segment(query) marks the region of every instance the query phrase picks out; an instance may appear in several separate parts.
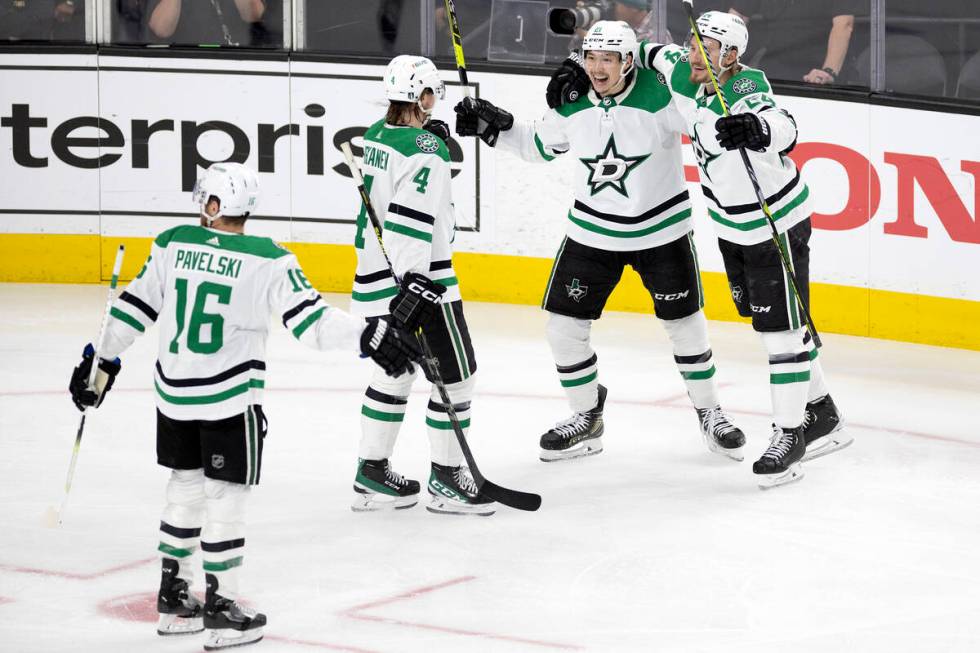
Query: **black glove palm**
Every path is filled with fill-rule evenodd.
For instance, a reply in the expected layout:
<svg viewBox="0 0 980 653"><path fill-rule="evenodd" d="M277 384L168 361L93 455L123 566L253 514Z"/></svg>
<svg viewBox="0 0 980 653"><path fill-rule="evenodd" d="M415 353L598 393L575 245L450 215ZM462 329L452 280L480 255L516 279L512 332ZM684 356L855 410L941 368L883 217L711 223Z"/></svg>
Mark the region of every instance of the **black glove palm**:
<svg viewBox="0 0 980 653"><path fill-rule="evenodd" d="M422 360L422 354L414 336L406 333L394 326L385 318L371 318L361 336L360 344L363 355L370 356L390 377L397 377L404 373L410 374L415 371L412 362Z"/></svg>
<svg viewBox="0 0 980 653"><path fill-rule="evenodd" d="M562 62L552 75L546 90L546 100L549 107L553 109L568 103L574 102L591 89L591 82L581 63L581 57L576 53Z"/></svg>
<svg viewBox="0 0 980 653"><path fill-rule="evenodd" d="M742 148L761 152L771 144L771 136L768 124L765 120L752 113L743 113L720 118L716 121L717 139L720 145L729 151Z"/></svg>
<svg viewBox="0 0 980 653"><path fill-rule="evenodd" d="M121 369L121 361L117 358L112 361L100 358L99 370L96 374L94 389L89 387L88 384L94 357L94 349L91 342L84 347L82 360L74 369L70 380L69 389L72 399L78 410L83 411L89 407L98 408L111 388L117 375Z"/></svg>
<svg viewBox="0 0 980 653"><path fill-rule="evenodd" d="M398 293L389 304L389 310L396 325L409 332L414 332L421 326L431 320L437 310L442 296L446 291L446 287L438 284L420 274L412 272L405 275Z"/></svg>
<svg viewBox="0 0 980 653"><path fill-rule="evenodd" d="M456 133L461 136L478 136L489 146L494 147L500 132L508 130L513 126L513 116L508 112L495 106L487 100L466 97L455 106L454 110L457 115L456 124Z"/></svg>
<svg viewBox="0 0 980 653"><path fill-rule="evenodd" d="M423 126L423 128L441 139L444 143L448 144L451 137L451 133L449 125L443 121L435 119L429 119Z"/></svg>

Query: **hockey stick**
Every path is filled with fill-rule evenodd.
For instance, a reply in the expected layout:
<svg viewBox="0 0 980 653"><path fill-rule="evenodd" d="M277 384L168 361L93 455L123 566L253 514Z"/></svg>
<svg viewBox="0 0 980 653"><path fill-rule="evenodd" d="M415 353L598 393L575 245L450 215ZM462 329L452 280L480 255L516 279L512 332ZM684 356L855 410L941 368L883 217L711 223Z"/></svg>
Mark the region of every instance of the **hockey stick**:
<svg viewBox="0 0 980 653"><path fill-rule="evenodd" d="M482 494L499 503L519 510L534 511L541 506L541 495L509 489L495 484L484 477L477 466L439 370L437 361L421 328L416 333L423 352L423 357L433 383L436 387L446 410L456 438L478 489L478 493ZM371 223L380 248L393 278L398 282L394 269L383 244L382 226L372 204L360 171L354 159L349 142L343 142L341 148Z"/></svg>
<svg viewBox="0 0 980 653"><path fill-rule="evenodd" d="M787 253L779 239L778 231L754 169L744 147L739 147L739 151L741 158L754 190L758 203L771 230L771 236L779 254L784 269L796 295L797 301L804 314L807 326L813 339L816 348L820 348L822 343L806 303L800 291L799 286ZM730 115L728 105L718 82L713 65L707 55L702 36L693 13L693 0L682 0L698 49L706 65L713 88L720 101L723 113L726 117Z"/></svg>
<svg viewBox="0 0 980 653"><path fill-rule="evenodd" d="M458 73L465 97L470 97L470 91L469 87L462 41L461 33L455 7L454 0L445 0L445 4L447 11L447 15Z"/></svg>
<svg viewBox="0 0 980 653"><path fill-rule="evenodd" d="M124 255L124 245L120 245L117 251L109 287L107 299L99 332L93 354L93 360L87 384L90 389L94 385L99 363L99 353L102 348L112 303ZM87 415L90 407L86 407L82 413L77 431L71 459L66 479L62 503L56 517L58 525L62 523L71 489Z"/></svg>

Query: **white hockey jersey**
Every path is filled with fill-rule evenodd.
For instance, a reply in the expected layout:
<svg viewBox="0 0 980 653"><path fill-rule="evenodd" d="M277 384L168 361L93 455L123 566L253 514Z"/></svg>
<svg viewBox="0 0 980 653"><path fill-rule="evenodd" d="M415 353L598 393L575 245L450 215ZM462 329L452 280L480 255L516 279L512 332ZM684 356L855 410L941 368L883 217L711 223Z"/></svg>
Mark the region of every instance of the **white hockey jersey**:
<svg viewBox="0 0 980 653"><path fill-rule="evenodd" d="M717 143L715 123L724 113L716 94L708 94L704 85L691 82L687 49L676 45L660 45L643 41L640 47L639 65L657 70L667 81L675 103L683 118L697 158L702 186L709 213L719 238L739 244L749 245L769 240L771 232L738 151L728 151ZM795 145L797 134L796 122L786 111L778 108L770 84L762 71L744 66L721 87L731 114L750 112L757 114L770 126L771 144L764 152L747 151L779 233L783 232L810 216L809 190L788 152Z"/></svg>
<svg viewBox="0 0 980 653"><path fill-rule="evenodd" d="M549 111L538 121L516 121L511 129L500 133L498 145L529 161L550 161L563 154L579 160L575 167L574 202L568 214L567 236L576 242L604 250L617 251L642 250L671 242L691 231L691 206L683 174L680 135L684 130L683 123L673 106L669 90L654 71L636 70L627 86L616 96L600 97L592 91L575 101Z"/></svg>
<svg viewBox="0 0 980 653"><path fill-rule="evenodd" d="M427 131L407 126L391 126L381 120L370 127L364 136L363 172L365 186L383 229L384 246L399 280L408 272L417 272L446 287L442 303L460 300L458 281L452 266L452 243L456 234L451 192L451 173L448 148L439 138ZM389 314L388 305L399 289L390 272L363 204L357 220L355 243L357 263L352 295L351 310L355 315L369 317Z"/></svg>
<svg viewBox="0 0 980 653"><path fill-rule="evenodd" d="M248 405L262 403L266 364L265 349L271 312L281 317L284 325L302 343L321 350L341 348L359 352L359 337L365 325L364 321L327 305L305 277L294 255L269 239L188 225L172 228L156 237L144 268L112 305L101 357L110 359L118 356L154 323L159 325L158 357L154 374L157 407L164 415L177 420L217 420L245 412Z"/></svg>

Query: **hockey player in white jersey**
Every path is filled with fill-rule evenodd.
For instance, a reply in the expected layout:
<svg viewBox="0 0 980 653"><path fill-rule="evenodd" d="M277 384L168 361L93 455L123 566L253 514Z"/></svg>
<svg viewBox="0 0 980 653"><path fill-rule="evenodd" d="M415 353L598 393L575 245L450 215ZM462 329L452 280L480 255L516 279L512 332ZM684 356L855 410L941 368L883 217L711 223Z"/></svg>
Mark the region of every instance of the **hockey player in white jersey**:
<svg viewBox="0 0 980 653"><path fill-rule="evenodd" d="M808 302L809 240L811 232L809 191L789 153L796 144L797 128L793 117L778 106L765 74L738 62L748 44L748 32L743 20L732 14L713 11L704 13L697 22L720 87L729 104L731 116L725 117L711 82L707 65L692 38L687 47L641 43L639 65L662 74L684 121L697 158L703 192L719 241L733 299L742 317L750 317L768 352L774 427L770 445L753 467L763 488L802 478L801 460L813 459L849 445L853 437L839 431L844 423L825 382L816 347L804 325L792 287L785 274L768 226L737 149L745 148L759 180L785 251L789 254L804 302ZM565 100L581 87L568 61L554 76L551 94Z"/></svg>
<svg viewBox="0 0 980 653"><path fill-rule="evenodd" d="M256 173L237 163L214 163L199 180L193 195L201 210L201 226L177 226L156 237L144 268L112 305L94 389L87 387L94 352L89 344L73 374L69 389L78 408L100 405L120 368L118 356L155 323L159 328L159 350L154 375L158 463L172 470L166 492L167 502L160 525L161 584L158 596L159 635L189 634L208 629L205 649L214 650L259 641L267 617L236 602L244 548L245 505L252 486L259 484L267 422L262 406L270 312L280 316L285 327L302 343L321 350L344 349L369 355L393 375L414 373L411 360L421 358L413 339L382 318L368 322L327 305L307 280L295 256L268 238L244 235L244 223L259 201ZM191 561L201 548L207 589L204 604L190 591L194 573Z"/></svg>
<svg viewBox="0 0 980 653"><path fill-rule="evenodd" d="M445 122L427 120L436 102L444 97L444 85L434 64L422 56L401 55L389 62L384 75L384 91L389 104L386 116L369 127L364 136L363 172L365 188L383 226L384 246L395 272L393 277L363 207L357 221L355 243L357 262L351 305L353 314L369 317L393 314L405 331L413 332L421 326L434 354L464 433L470 425L470 405L476 364L451 257L455 228L450 182L451 175ZM420 484L395 472L389 462L403 419L415 374L394 377L379 367L366 391L361 411L362 432L352 507L355 511L408 508L417 504ZM431 466L428 483L429 511L439 513L493 515L494 503L480 494L467 468L440 395L433 384L426 412L426 425L430 443Z"/></svg>
<svg viewBox="0 0 980 653"><path fill-rule="evenodd" d="M561 383L574 414L541 436L540 459L547 462L598 453L602 451L603 416L606 388L598 382L597 356L590 344L591 329L628 264L638 272L653 301L654 310L671 339L675 361L696 410L702 434L710 450L741 461L744 436L720 407L707 331L696 251L692 238L691 207L682 171L680 141L681 122L671 104L670 92L652 71L638 70L635 65L637 43L633 31L625 22L599 21L589 29L583 44L590 88L577 95L574 101L547 112L541 120L521 122L483 99L466 99L457 106L457 134L479 136L490 145L498 138L501 147L531 161L550 161L561 155L577 159L573 206L568 213L567 234L558 252L542 305L551 314L546 331Z"/></svg>

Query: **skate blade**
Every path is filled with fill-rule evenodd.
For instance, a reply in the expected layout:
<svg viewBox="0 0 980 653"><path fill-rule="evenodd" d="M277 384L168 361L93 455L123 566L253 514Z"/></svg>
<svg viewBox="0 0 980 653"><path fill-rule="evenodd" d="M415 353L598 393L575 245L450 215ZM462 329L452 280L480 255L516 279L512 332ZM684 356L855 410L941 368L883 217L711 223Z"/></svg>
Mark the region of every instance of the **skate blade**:
<svg viewBox="0 0 980 653"><path fill-rule="evenodd" d="M375 493L368 494L357 494L351 505L351 510L355 512L368 512L377 511L400 510L410 508L414 506L418 503L418 494L402 497L397 497Z"/></svg>
<svg viewBox="0 0 980 653"><path fill-rule="evenodd" d="M427 511L437 514L462 515L489 516L495 513L494 504L467 504L440 496L435 495L431 495L430 503L426 507Z"/></svg>
<svg viewBox="0 0 980 653"><path fill-rule="evenodd" d="M804 471L799 462L792 464L785 472L778 474L761 474L757 475L758 483L759 488L765 490L792 483L801 480L804 476Z"/></svg>
<svg viewBox="0 0 980 653"><path fill-rule="evenodd" d="M802 461L807 461L816 459L845 448L852 444L854 440L853 436L843 433L837 431L833 431L829 434L812 442L808 445Z"/></svg>
<svg viewBox="0 0 980 653"><path fill-rule="evenodd" d="M263 638L263 632L261 627L244 631L240 631L233 629L215 629L209 630L206 641L204 645L204 651L221 650L255 643L259 641Z"/></svg>
<svg viewBox="0 0 980 653"><path fill-rule="evenodd" d="M203 617L182 617L172 614L160 614L158 622L157 631L158 635L163 636L183 635L200 633L204 630L203 621Z"/></svg>
<svg viewBox="0 0 980 653"><path fill-rule="evenodd" d="M552 450L540 449L539 458L542 462L552 462L564 460L569 460L598 454L603 451L602 438L599 437L584 441L571 448L563 450Z"/></svg>
<svg viewBox="0 0 980 653"><path fill-rule="evenodd" d="M724 457L740 462L744 460L744 446L730 449L727 449L717 444L711 437L706 434L703 434L703 438L710 452L715 453Z"/></svg>

